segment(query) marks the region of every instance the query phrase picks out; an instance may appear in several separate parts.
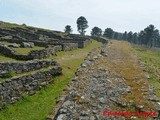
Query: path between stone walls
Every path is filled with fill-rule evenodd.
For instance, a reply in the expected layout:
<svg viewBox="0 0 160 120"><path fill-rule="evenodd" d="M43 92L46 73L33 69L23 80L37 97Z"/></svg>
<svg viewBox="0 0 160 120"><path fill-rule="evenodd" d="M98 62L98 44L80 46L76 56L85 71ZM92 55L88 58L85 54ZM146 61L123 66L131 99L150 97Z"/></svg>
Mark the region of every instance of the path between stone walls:
<svg viewBox="0 0 160 120"><path fill-rule="evenodd" d="M129 43L123 42L113 41L112 43L106 46L96 49L92 50L88 55L88 56L77 71L75 77L62 94L60 98L58 99L57 104L53 111L47 118L47 120L114 120L137 119L135 120L142 119L146 119L151 120L158 115L157 111L160 107L158 104L158 99L154 93L154 86L150 85L147 78L148 74L145 71L145 67L143 63L139 61L138 57L134 54L133 50ZM117 117L113 112L121 112L123 115L118 114ZM143 113L141 115L135 113L139 113ZM148 116L144 113L148 112ZM144 114L146 115L144 118ZM126 113L123 112L126 111Z"/></svg>

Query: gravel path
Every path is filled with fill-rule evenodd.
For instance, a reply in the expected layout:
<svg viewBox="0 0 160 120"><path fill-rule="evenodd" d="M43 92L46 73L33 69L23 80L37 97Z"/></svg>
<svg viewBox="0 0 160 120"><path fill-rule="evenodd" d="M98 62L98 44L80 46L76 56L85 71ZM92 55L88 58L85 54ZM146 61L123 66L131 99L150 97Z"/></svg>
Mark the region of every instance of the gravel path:
<svg viewBox="0 0 160 120"><path fill-rule="evenodd" d="M58 100L57 105L54 109L52 114L47 119L64 120L111 120L140 119L147 119L151 120L155 118L149 116L149 115L144 116L145 111L152 112L153 116L157 116L157 111L160 107L158 104L159 100L154 93L154 87L149 84L148 79L148 75L145 71L145 65L139 61L129 44L125 42L120 42L114 41L110 45L95 49L90 52L85 60L81 65L81 67L77 70L76 75ZM140 114L133 116L136 112L141 114L142 117L137 117L141 115ZM122 116L117 112L121 112Z"/></svg>

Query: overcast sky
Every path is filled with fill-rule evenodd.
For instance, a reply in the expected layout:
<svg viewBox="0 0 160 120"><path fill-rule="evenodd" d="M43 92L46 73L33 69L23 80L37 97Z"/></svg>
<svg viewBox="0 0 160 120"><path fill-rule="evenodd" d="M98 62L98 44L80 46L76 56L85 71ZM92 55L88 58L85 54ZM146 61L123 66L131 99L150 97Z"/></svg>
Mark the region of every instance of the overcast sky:
<svg viewBox="0 0 160 120"><path fill-rule="evenodd" d="M88 35L92 29L95 25L103 29L102 30L109 27L116 31L121 32L133 30L131 31L135 32L140 31L146 27L150 24L154 24L158 30L160 27L160 0L0 0L0 21L6 21L20 24L24 23L28 25L33 26L52 29L55 30L63 31L66 25L71 25L74 33L77 33L76 21L78 17L83 16L87 19L89 24L89 28L87 30Z"/></svg>

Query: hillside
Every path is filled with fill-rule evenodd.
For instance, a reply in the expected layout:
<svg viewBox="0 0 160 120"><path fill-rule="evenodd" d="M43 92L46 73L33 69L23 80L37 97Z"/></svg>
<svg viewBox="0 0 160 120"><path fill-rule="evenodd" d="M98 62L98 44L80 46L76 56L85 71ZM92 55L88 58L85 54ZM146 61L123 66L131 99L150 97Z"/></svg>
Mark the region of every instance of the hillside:
<svg viewBox="0 0 160 120"><path fill-rule="evenodd" d="M18 25L9 23L1 22L0 29L0 96L0 119L4 120L13 119L31 120L34 119L45 119L51 111L55 104L58 97L66 86L71 80L76 70L80 65L83 61L86 56L87 56L88 52L94 48L100 47L105 41L107 44L107 40L102 38L96 41L93 38L77 35L66 35L65 33L26 26L24 25ZM102 42L96 42L102 40Z"/></svg>
<svg viewBox="0 0 160 120"><path fill-rule="evenodd" d="M86 120L125 119L148 120L157 119L160 102L159 84L160 75L159 66L160 62L159 57L159 49L149 49L143 46L136 46L125 41L110 40L104 37L99 37L83 36L75 34L67 34L62 32L27 26L25 24L21 25L13 24L4 22L0 22L0 102L0 119L5 120L11 119L22 120L60 120L63 118L67 120L76 119Z"/></svg>

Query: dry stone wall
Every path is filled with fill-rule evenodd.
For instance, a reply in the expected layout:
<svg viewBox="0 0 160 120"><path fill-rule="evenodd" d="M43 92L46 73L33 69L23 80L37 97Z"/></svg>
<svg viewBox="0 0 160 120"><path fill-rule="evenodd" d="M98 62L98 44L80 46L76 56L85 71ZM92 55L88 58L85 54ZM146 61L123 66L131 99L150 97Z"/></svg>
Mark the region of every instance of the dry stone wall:
<svg viewBox="0 0 160 120"><path fill-rule="evenodd" d="M34 50L30 51L28 55L25 55L17 54L16 51L15 51L9 47L5 45L1 44L0 45L0 53L8 57L14 58L20 60L26 60L41 59L46 58L48 57L56 54L56 52L62 49L61 46L50 47L40 50Z"/></svg>
<svg viewBox="0 0 160 120"><path fill-rule="evenodd" d="M4 78L8 76L8 73L9 75L12 71L13 72L17 74L27 72L36 70L47 67L51 66L55 66L57 63L56 61L52 60L30 60L32 61L22 62L0 62L0 78Z"/></svg>
<svg viewBox="0 0 160 120"><path fill-rule="evenodd" d="M68 51L78 48L78 43L66 43L62 45L62 50L64 51Z"/></svg>
<svg viewBox="0 0 160 120"><path fill-rule="evenodd" d="M28 95L32 95L36 93L36 91L38 91L42 88L47 85L51 82L53 81L53 76L60 75L62 73L62 69L58 64L48 70L42 71L38 71L38 72L27 75L20 76L11 78L12 79L8 79L4 81L1 81L0 84L0 109L2 109L6 106L5 105L14 103L23 97L23 95L28 94Z"/></svg>
<svg viewBox="0 0 160 120"><path fill-rule="evenodd" d="M34 50L30 51L29 55L28 53L28 58L36 59L40 59L47 58L51 56L56 54L56 51L52 48L45 48L47 49L39 50Z"/></svg>
<svg viewBox="0 0 160 120"><path fill-rule="evenodd" d="M94 39L98 41L103 43L104 44L108 44L108 41L106 39L99 37L92 37L92 39Z"/></svg>

